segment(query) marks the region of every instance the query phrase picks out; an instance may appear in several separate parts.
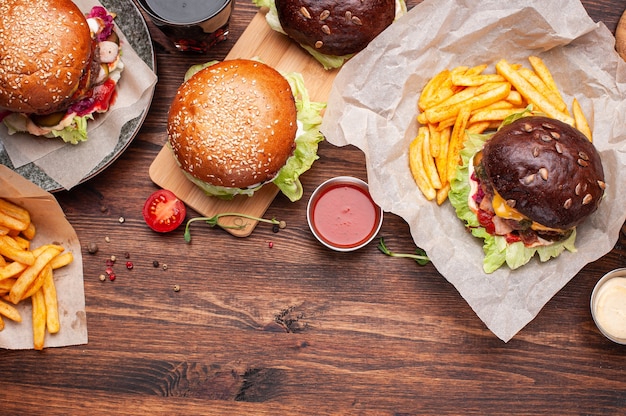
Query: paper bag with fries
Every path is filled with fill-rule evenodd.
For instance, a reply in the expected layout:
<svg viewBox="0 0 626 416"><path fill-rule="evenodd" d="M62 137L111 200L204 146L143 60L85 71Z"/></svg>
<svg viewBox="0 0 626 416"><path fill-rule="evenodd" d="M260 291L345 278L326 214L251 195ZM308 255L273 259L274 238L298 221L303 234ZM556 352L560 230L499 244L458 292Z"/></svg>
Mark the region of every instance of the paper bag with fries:
<svg viewBox="0 0 626 416"><path fill-rule="evenodd" d="M343 67L335 80L322 126L327 141L338 146L351 144L365 151L370 192L381 208L404 218L409 225L415 243L426 251L434 266L459 292L489 329L502 340L508 341L537 315L544 305L587 264L603 256L613 248L626 217L626 154L623 150L626 145L626 66L614 50L615 40L605 25L593 21L579 1L563 0L548 1L538 0L426 0L416 6ZM502 268L487 276L483 270L482 242L470 235L442 194L441 205L427 198L416 185L437 169L443 190L450 166L433 156L450 151L436 145L459 146L459 137L435 138L440 132L430 131L428 124L469 123L467 113L448 118L445 112L432 111L429 115L434 123L418 123L418 100L428 81L446 69L489 65L482 73L491 77L477 80L498 83L496 65L503 60L531 68L529 59L532 55L544 60L573 116L582 109L593 134L593 143L601 154L607 182L606 196L597 212L577 229L576 253L566 253L545 263L532 262L517 270ZM412 176L409 164L410 156L423 158L429 148L432 157L416 179ZM436 190L429 190L429 198L437 198ZM543 103L548 113L553 105ZM436 94L424 94L438 101ZM458 79L459 84L475 81Z"/></svg>
<svg viewBox="0 0 626 416"><path fill-rule="evenodd" d="M83 344L87 343L87 334L81 248L77 235L53 196L6 167L0 164L0 348L15 349L36 349Z"/></svg>

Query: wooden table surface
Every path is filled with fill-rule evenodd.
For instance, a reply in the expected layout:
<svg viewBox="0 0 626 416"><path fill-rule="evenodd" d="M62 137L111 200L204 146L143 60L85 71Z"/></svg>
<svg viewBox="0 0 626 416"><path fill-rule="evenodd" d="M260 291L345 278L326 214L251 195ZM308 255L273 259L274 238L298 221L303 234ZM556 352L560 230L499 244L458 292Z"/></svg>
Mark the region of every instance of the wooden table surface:
<svg viewBox="0 0 626 416"><path fill-rule="evenodd" d="M320 144L320 160L303 176L304 198L293 204L280 194L268 208L267 216L287 221L288 227L275 234L269 226L259 225L249 238L237 238L217 228L194 226L192 245L184 242L182 229L163 235L152 232L143 222L141 211L145 198L156 189L147 170L164 143L167 109L187 67L200 61L198 56L181 54L162 44L153 27L159 80L146 121L130 147L109 169L82 185L56 195L83 246L84 277L89 343L81 346L20 351L0 350L0 414L185 414L474 414L623 414L626 408L626 348L606 340L597 330L589 312L589 299L594 284L606 271L626 265L626 236L622 233L616 247L603 258L585 267L507 344L492 334L455 290L431 265L421 267L411 260L390 258L377 251L375 242L352 254L334 253L322 247L308 231L305 215L306 200L316 185L332 176L346 174L366 179L365 160L360 150ZM256 12L256 7L244 0L239 0L232 20L230 38L201 59L224 59ZM399 217L387 213L380 234L394 251L409 252L415 249L406 223ZM588 0L583 2L593 20L604 22L613 33L626 4L620 0ZM118 272L115 282L98 280L110 255L120 258L127 252L135 268ZM97 255L88 254L86 246L93 241L101 247ZM155 260L168 269L152 267Z"/></svg>

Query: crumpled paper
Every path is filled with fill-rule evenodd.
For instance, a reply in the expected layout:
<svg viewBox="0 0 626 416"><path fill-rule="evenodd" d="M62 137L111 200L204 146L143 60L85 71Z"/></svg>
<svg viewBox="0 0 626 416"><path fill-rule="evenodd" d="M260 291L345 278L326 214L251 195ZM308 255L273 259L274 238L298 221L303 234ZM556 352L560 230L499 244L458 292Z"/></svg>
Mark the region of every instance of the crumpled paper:
<svg viewBox="0 0 626 416"><path fill-rule="evenodd" d="M106 156L112 153L119 140L121 129L124 124L138 116L149 107L157 77L149 66L139 57L118 27L117 32L122 42L122 61L125 66L118 85L118 94L116 100L107 113L99 115L88 123L88 140L77 145L68 144L59 139L38 138L27 134L9 135L5 125L0 122L0 138L13 165L17 168L32 162L63 187L68 190L80 183ZM76 0L75 2L83 12L87 12L93 7L102 3L92 0Z"/></svg>
<svg viewBox="0 0 626 416"><path fill-rule="evenodd" d="M614 50L615 39L603 23L593 23L580 2L568 0L549 1L539 0L426 0L395 23L343 67L335 79L322 126L327 141L338 146L353 144L365 153L370 191L374 199L384 210L397 214L407 221L416 245L425 249L435 267L457 290L491 331L506 343L538 314L542 307L587 264L603 256L613 248L626 217L626 119L626 65ZM417 133L417 99L427 80L443 69L464 65L490 64L489 72L494 72L495 63L502 58L529 67L528 55L539 55L551 70L569 108L574 97L578 99L593 128L594 142L602 157L607 186L606 196L597 212L578 228L576 253L567 252L545 264L535 260L513 272L505 266L492 274L485 274L482 268L483 255L482 242L468 233L448 202L441 206L424 198L413 181L408 164L408 145Z"/></svg>
<svg viewBox="0 0 626 416"><path fill-rule="evenodd" d="M72 253L74 258L70 264L54 271L54 278L57 294L60 325L60 331L55 334L46 333L44 348L86 344L88 340L83 279L82 255L80 242L73 228L66 218L54 196L35 185L7 167L0 164L0 197L8 200L29 210L32 221L36 228L36 235L31 244L32 248L51 243L59 244ZM33 349L32 309L30 300L24 300L16 306L22 318L20 324L4 318L5 328L0 331L0 348L13 349Z"/></svg>

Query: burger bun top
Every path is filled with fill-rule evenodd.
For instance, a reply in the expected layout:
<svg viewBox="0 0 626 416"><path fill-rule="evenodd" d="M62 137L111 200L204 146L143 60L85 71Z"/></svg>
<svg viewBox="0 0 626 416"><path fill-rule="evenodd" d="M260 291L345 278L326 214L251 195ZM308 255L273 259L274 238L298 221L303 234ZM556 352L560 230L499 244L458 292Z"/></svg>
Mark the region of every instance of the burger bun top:
<svg viewBox="0 0 626 416"><path fill-rule="evenodd" d="M570 125L554 119L540 116L522 118L502 128L487 141L483 149L481 162L486 178L481 179L488 181L509 206L539 224L556 229L567 230L579 224L596 210L603 196L605 187L603 168L599 154L591 142L579 131Z"/></svg>
<svg viewBox="0 0 626 416"><path fill-rule="evenodd" d="M168 139L181 168L194 177L211 185L233 188L249 188L272 180L293 153L297 128L297 115L294 97L289 83L278 71L263 63L245 59L236 59L220 62L200 70L180 86L171 105L168 118Z"/></svg>
<svg viewBox="0 0 626 416"><path fill-rule="evenodd" d="M0 70L0 108L16 112L44 114L66 109L79 89L87 82L84 78L89 76L94 46L89 27L84 14L71 0L7 0L0 3Z"/></svg>
<svg viewBox="0 0 626 416"><path fill-rule="evenodd" d="M306 45L323 54L341 56L356 53L363 49L379 34L394 21L396 10L396 0L276 0L275 4L281 26L287 35L302 45Z"/></svg>

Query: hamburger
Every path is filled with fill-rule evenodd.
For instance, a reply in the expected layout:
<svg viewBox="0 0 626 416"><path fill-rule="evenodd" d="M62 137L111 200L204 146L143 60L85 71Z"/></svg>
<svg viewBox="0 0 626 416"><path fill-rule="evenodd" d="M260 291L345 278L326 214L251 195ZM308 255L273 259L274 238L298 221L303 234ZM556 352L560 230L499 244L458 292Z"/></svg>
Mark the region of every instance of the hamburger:
<svg viewBox="0 0 626 416"><path fill-rule="evenodd" d="M329 0L253 0L257 6L268 8L266 19L271 28L290 37L320 62L327 69L341 67L345 61L364 48L396 19L407 12L405 0L347 0L343 1Z"/></svg>
<svg viewBox="0 0 626 416"><path fill-rule="evenodd" d="M113 21L114 16L102 7L96 5L86 16L71 0L43 0L34 2L25 0L5 0L0 5L0 108L0 117L8 127L9 133L24 132L49 138L60 137L66 142L76 144L87 139L87 120L93 119L94 114L107 111L116 95L116 86L123 68L120 56L119 38L115 32Z"/></svg>
<svg viewBox="0 0 626 416"><path fill-rule="evenodd" d="M506 120L497 132L489 135L470 135L462 152L462 162L451 185L450 200L456 211L474 236L484 239L484 270L490 274L505 263L512 269L522 266L537 254L542 262L561 254L564 250L575 251L576 228L597 210L605 191L604 173L599 153L585 135L573 127L558 120L538 115L520 114Z"/></svg>
<svg viewBox="0 0 626 416"><path fill-rule="evenodd" d="M186 73L184 81L176 93L169 111L167 128L168 142L179 165L185 175L208 195L229 199L241 194L250 196L267 183L274 183L292 202L300 199L303 192L299 176L311 167L317 156L318 143L324 139L318 128L321 121L321 111L326 105L310 101L301 75L296 73L282 74L266 64L254 60L234 59L194 66Z"/></svg>

